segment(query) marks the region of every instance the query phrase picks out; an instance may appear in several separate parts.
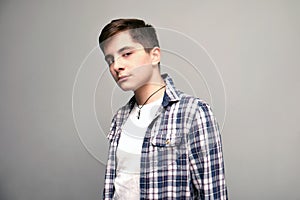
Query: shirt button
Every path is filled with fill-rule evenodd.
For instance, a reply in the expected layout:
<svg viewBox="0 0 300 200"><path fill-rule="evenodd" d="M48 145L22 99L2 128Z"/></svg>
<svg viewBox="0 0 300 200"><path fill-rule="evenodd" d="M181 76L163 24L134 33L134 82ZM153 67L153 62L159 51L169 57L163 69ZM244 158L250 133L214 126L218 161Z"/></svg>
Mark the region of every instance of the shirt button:
<svg viewBox="0 0 300 200"><path fill-rule="evenodd" d="M170 144L170 140L168 138L166 141L167 146L168 145Z"/></svg>

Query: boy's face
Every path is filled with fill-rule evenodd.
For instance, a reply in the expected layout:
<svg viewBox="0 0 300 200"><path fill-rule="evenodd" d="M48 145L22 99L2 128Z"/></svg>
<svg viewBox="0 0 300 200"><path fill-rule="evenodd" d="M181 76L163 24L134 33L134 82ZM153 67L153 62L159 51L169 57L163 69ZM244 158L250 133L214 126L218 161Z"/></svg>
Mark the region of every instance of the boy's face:
<svg viewBox="0 0 300 200"><path fill-rule="evenodd" d="M106 41L104 47L103 52L105 56L105 59L109 66L110 72L114 79L121 89L126 90L124 91L132 90L134 91L146 84L151 84L151 80L153 73L154 68L157 67L158 60L157 56L153 54L153 50L148 53L145 51L143 46L139 43L133 41L128 31L124 31L116 35Z"/></svg>

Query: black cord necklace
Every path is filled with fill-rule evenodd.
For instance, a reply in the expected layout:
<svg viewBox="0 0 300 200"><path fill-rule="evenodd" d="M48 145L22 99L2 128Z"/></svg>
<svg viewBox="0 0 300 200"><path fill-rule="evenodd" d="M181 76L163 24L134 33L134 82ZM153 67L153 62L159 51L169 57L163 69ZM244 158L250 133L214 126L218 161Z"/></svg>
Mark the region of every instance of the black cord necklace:
<svg viewBox="0 0 300 200"><path fill-rule="evenodd" d="M151 97L166 86L165 84L164 86L163 86L151 94L141 106L140 107L137 103L138 110L139 108L137 118L138 120L140 117L141 110L143 107Z"/></svg>

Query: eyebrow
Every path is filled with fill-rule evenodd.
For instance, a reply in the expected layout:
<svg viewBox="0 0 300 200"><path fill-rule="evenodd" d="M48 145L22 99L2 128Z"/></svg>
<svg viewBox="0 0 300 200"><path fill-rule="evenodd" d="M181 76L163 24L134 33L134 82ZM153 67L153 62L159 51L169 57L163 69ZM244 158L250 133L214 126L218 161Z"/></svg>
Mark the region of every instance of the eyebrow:
<svg viewBox="0 0 300 200"><path fill-rule="evenodd" d="M123 47L117 51L119 53L117 54L121 54L123 51L127 50L131 50L136 48L132 46L126 46L124 47ZM111 57L114 57L110 54L106 55L105 56L105 60L106 60Z"/></svg>

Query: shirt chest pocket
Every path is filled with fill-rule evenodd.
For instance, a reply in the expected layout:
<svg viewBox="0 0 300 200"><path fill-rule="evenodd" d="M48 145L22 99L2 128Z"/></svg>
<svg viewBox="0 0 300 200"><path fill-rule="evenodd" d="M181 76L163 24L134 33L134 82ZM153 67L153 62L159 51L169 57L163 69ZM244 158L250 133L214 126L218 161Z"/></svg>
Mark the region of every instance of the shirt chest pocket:
<svg viewBox="0 0 300 200"><path fill-rule="evenodd" d="M158 132L158 134L151 138L151 143L149 151L149 157L150 165L153 167L151 168L156 170L172 168L176 167L173 165L178 165L178 163L182 163L181 160L184 159L186 150L185 145L184 139L183 135L179 132L175 130L165 130Z"/></svg>
<svg viewBox="0 0 300 200"><path fill-rule="evenodd" d="M182 135L180 134L176 131L169 131L165 130L158 133L158 134L151 138L151 145L154 147L162 148L164 147L166 148L171 147L175 147L181 145L182 141Z"/></svg>

